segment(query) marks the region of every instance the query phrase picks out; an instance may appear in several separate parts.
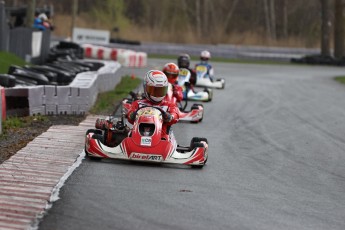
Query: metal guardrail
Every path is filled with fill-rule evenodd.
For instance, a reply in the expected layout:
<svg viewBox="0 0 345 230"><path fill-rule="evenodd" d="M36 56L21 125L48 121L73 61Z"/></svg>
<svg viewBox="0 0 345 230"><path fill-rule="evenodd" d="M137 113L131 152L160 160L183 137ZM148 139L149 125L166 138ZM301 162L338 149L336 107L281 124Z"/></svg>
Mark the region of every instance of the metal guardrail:
<svg viewBox="0 0 345 230"><path fill-rule="evenodd" d="M288 61L292 58L299 58L308 55L320 54L320 49L294 48L272 47L250 46L245 46L222 44L213 45L205 44L183 44L161 43L142 43L139 45L119 44L115 43L110 43L108 46L112 48L116 48L131 49L137 51L145 52L149 54L178 55L182 53L187 53L193 56L199 56L202 50L209 50L213 57L243 59L269 60Z"/></svg>

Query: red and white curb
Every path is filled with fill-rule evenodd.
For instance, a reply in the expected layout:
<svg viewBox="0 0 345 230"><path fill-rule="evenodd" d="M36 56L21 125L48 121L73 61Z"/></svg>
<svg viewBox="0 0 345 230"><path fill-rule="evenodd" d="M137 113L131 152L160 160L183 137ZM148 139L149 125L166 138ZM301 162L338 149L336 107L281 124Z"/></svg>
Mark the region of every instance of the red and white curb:
<svg viewBox="0 0 345 230"><path fill-rule="evenodd" d="M62 125L50 127L46 132L37 137L8 160L0 164L0 230L27 229L37 229L39 222L42 218L47 210L51 207L53 202L59 199L59 192L66 180L80 164L85 155L84 150L85 133L87 129L94 127L96 116L89 116L77 126L66 126Z"/></svg>

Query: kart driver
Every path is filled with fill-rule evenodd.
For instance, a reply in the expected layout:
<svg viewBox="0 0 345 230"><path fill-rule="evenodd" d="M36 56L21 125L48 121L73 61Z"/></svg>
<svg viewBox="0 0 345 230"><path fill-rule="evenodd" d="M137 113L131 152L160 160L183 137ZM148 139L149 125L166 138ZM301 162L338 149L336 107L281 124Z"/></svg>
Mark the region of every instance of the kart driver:
<svg viewBox="0 0 345 230"><path fill-rule="evenodd" d="M177 80L178 80L179 70L178 66L174 63L170 62L170 63L165 64L162 71L167 77L170 84L172 88L172 96L176 98L176 102L181 102L183 99L183 90L181 86L179 86ZM168 93L167 96L169 95Z"/></svg>
<svg viewBox="0 0 345 230"><path fill-rule="evenodd" d="M132 105L127 114L127 118L130 123L133 124L135 120L136 116L136 112L139 108L147 106L159 107L166 112L161 116L163 116L162 135L166 140L169 140L170 126L174 124L178 121L179 117L179 111L176 103L174 103L165 99L166 95L167 95L168 85L169 84L166 75L162 71L156 70L151 70L146 73L143 82L143 88L145 97L144 99L133 101Z"/></svg>
<svg viewBox="0 0 345 230"><path fill-rule="evenodd" d="M214 70L211 64L208 63L208 62L211 57L211 55L209 51L205 50L201 52L200 57L200 63L199 63L195 65L195 70L199 65L206 66L207 68L207 73L211 81L213 82L214 76Z"/></svg>
<svg viewBox="0 0 345 230"><path fill-rule="evenodd" d="M196 74L195 70L191 69L190 66L190 56L187 54L182 54L178 57L177 61L178 65L179 68L183 68L188 69L191 74L189 82L189 86L194 92L194 86L196 83Z"/></svg>

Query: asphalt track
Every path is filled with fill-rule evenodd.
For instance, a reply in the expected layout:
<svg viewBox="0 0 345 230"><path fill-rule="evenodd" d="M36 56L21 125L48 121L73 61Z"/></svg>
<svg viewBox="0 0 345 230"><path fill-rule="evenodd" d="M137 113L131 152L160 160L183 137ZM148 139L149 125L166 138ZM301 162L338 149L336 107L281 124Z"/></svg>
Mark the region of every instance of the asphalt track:
<svg viewBox="0 0 345 230"><path fill-rule="evenodd" d="M106 160L99 162L84 160L81 166L74 172L60 192L61 199L55 202L39 226L39 230L52 229L175 229L311 229L345 229L345 86L331 80L333 76L345 74L345 69L340 67L324 67L277 65L214 64L217 75L226 79L226 88L222 90L215 90L213 102L205 103L205 116L203 122L199 124L180 123L174 126L174 133L180 144L188 145L192 136L202 136L209 139L209 163L201 170L184 167L138 164ZM166 61L150 59L149 66L161 68ZM144 74L146 70L128 70L134 73L139 71Z"/></svg>

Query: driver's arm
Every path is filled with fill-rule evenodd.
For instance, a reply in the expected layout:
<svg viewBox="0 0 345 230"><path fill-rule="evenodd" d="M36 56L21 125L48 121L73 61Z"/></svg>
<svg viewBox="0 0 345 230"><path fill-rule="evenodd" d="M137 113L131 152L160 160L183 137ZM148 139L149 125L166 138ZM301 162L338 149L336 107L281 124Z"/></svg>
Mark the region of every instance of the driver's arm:
<svg viewBox="0 0 345 230"><path fill-rule="evenodd" d="M131 124L133 124L135 119L136 114L134 113L138 110L139 106L138 101L134 101L126 116L128 120Z"/></svg>
<svg viewBox="0 0 345 230"><path fill-rule="evenodd" d="M179 112L178 108L175 104L171 103L168 108L167 112L172 116L171 120L168 122L166 122L166 124L171 125L177 123L179 119Z"/></svg>

